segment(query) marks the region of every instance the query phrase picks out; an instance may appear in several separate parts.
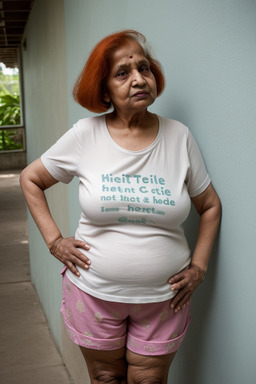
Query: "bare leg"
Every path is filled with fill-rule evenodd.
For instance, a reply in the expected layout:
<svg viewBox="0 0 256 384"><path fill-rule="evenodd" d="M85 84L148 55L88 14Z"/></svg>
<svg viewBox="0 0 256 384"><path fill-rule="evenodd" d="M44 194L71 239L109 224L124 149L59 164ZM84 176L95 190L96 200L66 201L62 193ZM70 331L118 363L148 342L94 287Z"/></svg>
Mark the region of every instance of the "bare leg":
<svg viewBox="0 0 256 384"><path fill-rule="evenodd" d="M112 351L101 351L80 347L86 362L92 384L101 384L105 383L112 384L126 384L127 382L126 378L127 374L127 365L125 357L126 349L124 348Z"/></svg>
<svg viewBox="0 0 256 384"><path fill-rule="evenodd" d="M128 367L127 378L128 384L167 384L168 376L169 369L174 358L176 353L160 356L145 356L137 354L127 350L126 359L127 359Z"/></svg>

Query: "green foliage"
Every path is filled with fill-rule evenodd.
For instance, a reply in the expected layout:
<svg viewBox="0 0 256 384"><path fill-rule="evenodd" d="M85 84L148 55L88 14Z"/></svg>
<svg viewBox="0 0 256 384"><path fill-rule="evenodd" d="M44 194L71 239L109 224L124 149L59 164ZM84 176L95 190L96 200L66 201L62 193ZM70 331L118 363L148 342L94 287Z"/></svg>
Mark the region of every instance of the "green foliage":
<svg viewBox="0 0 256 384"><path fill-rule="evenodd" d="M19 125L20 123L20 96L18 95L5 94L0 96L0 124L1 126L10 125Z"/></svg>
<svg viewBox="0 0 256 384"><path fill-rule="evenodd" d="M5 66L0 62L0 126L20 125L21 121L20 116L21 112L20 108L19 83L19 76L17 72L17 69L9 70L9 74L4 73ZM0 130L0 150L8 150L23 149L23 130L14 128L15 129L4 129Z"/></svg>
<svg viewBox="0 0 256 384"><path fill-rule="evenodd" d="M0 96L0 126L15 125L20 125L20 96L18 95L5 94ZM17 140L18 136L18 129L7 129L0 131L0 150L8 150L21 149L23 148L23 144Z"/></svg>
<svg viewBox="0 0 256 384"><path fill-rule="evenodd" d="M19 82L19 74L16 67L16 69L11 69L8 74L3 72L3 63L0 63L0 96L6 94L18 94L20 93Z"/></svg>
<svg viewBox="0 0 256 384"><path fill-rule="evenodd" d="M17 132L17 130L1 130L0 133L0 151L5 150L12 150L23 149L23 144L20 142L16 142Z"/></svg>

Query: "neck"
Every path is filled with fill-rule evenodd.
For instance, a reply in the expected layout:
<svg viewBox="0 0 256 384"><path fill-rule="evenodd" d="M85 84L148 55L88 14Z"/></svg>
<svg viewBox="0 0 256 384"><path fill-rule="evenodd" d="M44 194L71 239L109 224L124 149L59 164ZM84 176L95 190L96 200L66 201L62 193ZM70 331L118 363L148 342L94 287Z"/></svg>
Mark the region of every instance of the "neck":
<svg viewBox="0 0 256 384"><path fill-rule="evenodd" d="M130 114L120 113L116 110L113 111L113 112L107 115L107 119L109 123L113 126L121 128L126 128L130 129L143 127L151 122L152 124L152 120L155 119L155 115L151 113L146 110L134 113L135 114Z"/></svg>

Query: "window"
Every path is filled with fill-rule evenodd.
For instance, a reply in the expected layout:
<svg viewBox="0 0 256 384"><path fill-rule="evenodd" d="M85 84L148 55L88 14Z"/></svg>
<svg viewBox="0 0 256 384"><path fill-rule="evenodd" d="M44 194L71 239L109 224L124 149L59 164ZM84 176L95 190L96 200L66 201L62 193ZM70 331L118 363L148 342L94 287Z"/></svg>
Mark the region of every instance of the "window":
<svg viewBox="0 0 256 384"><path fill-rule="evenodd" d="M17 68L7 68L4 63L0 63L0 152L7 151L25 151L25 137L22 113L21 102L20 82L19 69Z"/></svg>

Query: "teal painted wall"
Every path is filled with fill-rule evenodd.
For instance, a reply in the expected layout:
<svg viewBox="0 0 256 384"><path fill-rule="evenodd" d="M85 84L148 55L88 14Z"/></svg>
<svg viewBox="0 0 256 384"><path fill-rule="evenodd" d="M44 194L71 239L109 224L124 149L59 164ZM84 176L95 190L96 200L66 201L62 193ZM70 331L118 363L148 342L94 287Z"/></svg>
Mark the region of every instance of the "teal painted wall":
<svg viewBox="0 0 256 384"><path fill-rule="evenodd" d="M154 112L182 121L191 129L201 149L214 184L221 198L223 206L223 216L220 234L213 254L207 279L194 296L192 323L187 337L171 369L169 382L177 384L250 384L255 381L256 373L254 348L256 341L254 325L256 319L254 275L256 268L255 250L256 246L256 205L254 195L256 187L256 131L255 127L256 117L255 99L256 93L256 2L252 0L139 0L65 0L67 52L68 116L70 126L80 118L91 114L74 103L71 96L73 84L91 49L103 36L120 29L131 28L139 30L146 35L164 69L167 85L164 93L150 109ZM69 212L71 233L75 230L79 211L76 194L77 182L69 185ZM193 210L186 229L192 247L195 239L194 221L195 217Z"/></svg>
<svg viewBox="0 0 256 384"><path fill-rule="evenodd" d="M27 49L23 54L28 158L29 162L35 159L75 122L80 118L91 114L76 104L72 98L72 87L92 48L103 36L123 28L134 28L145 34L157 57L163 65L167 83L165 92L150 109L154 112L179 120L189 126L199 144L214 184L221 198L223 206L223 215L220 234L215 247L206 281L200 286L193 299L192 322L186 339L171 369L169 382L177 384L252 384L256 378L255 355L256 334L253 327L256 320L254 274L256 267L255 249L256 245L256 205L254 195L256 187L256 123L256 0L91 0L36 0L26 31ZM61 294L60 263L51 257L33 222L29 219L29 232L32 281L36 288L57 344L61 347L62 339L59 309ZM73 182L67 187L59 185L48 193L50 205L64 235L74 234L80 212L77 196L77 182ZM79 372L83 369L77 354L65 341L66 363L74 360L76 364L73 377L77 384L86 382ZM195 226L196 216L193 210L185 228L192 248L196 237Z"/></svg>
<svg viewBox="0 0 256 384"><path fill-rule="evenodd" d="M22 50L25 104L25 120L27 144L27 159L29 163L36 159L62 135L68 130L67 115L66 55L64 0L37 0L34 5L27 24L24 38L26 38L27 48ZM59 273L61 269L61 263L51 256L35 224L29 215L28 220L31 278L32 282L36 289L48 320L49 326L59 347L61 343L60 313L61 295L61 277ZM69 234L68 215L68 190L66 185L59 184L46 192L51 211L64 237Z"/></svg>

